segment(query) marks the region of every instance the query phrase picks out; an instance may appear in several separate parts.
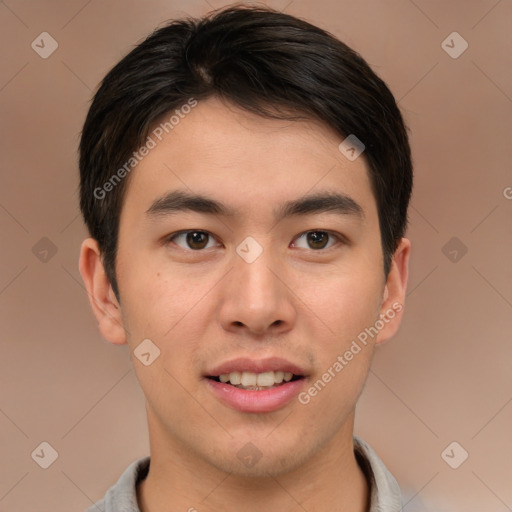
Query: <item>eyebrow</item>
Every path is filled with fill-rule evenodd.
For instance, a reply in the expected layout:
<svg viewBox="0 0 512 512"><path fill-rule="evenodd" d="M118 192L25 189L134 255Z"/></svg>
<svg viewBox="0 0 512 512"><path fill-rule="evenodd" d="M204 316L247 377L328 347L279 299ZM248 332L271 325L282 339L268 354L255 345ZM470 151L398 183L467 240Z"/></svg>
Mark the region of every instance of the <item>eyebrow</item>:
<svg viewBox="0 0 512 512"><path fill-rule="evenodd" d="M313 194L307 195L298 199L287 201L272 212L277 221L290 217L333 212L340 215L353 215L363 220L365 217L363 208L353 199L348 195L332 192L320 192ZM211 215L218 215L228 218L233 218L239 215L239 211L221 202L199 194L194 194L180 190L174 190L155 200L145 213L150 217L157 217L165 215L171 215L178 212L189 211Z"/></svg>

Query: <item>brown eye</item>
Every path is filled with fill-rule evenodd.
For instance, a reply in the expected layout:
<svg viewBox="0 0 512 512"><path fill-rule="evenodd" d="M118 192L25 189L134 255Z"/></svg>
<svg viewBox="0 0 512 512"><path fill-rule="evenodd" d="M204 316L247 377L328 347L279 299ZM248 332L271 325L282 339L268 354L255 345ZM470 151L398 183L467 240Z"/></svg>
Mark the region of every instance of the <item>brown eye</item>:
<svg viewBox="0 0 512 512"><path fill-rule="evenodd" d="M317 231L307 233L307 240L309 245L314 249L320 249L324 248L328 241L328 234L325 232Z"/></svg>
<svg viewBox="0 0 512 512"><path fill-rule="evenodd" d="M295 246L307 249L319 250L328 248L335 244L336 240L338 241L342 241L341 237L327 231L315 230L317 231L309 231L302 234L297 237L297 240L306 239L306 243L307 247L301 247L301 245L296 243L292 244ZM330 244L327 248L327 246L330 242Z"/></svg>
<svg viewBox="0 0 512 512"><path fill-rule="evenodd" d="M177 245L185 249L201 250L207 248L209 239L213 239L213 237L208 233L204 231L197 231L192 230L188 231L184 231L176 234L169 238L169 241L173 241ZM185 239L185 247L176 241Z"/></svg>
<svg viewBox="0 0 512 512"><path fill-rule="evenodd" d="M189 232L186 236L186 241L189 246L194 249L202 249L206 246L208 238L207 234L203 232Z"/></svg>

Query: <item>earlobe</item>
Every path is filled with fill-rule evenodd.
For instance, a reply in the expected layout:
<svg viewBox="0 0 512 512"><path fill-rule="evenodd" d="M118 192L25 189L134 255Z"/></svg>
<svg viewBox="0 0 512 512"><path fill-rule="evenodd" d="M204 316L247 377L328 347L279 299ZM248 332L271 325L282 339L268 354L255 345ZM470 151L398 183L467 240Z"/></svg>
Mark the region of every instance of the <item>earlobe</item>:
<svg viewBox="0 0 512 512"><path fill-rule="evenodd" d="M377 345L383 343L392 337L397 331L402 319L406 291L408 279L408 269L410 253L410 242L407 238L402 238L393 256L390 271L387 278L383 294L383 299L380 311L380 318L384 327L379 332L376 341Z"/></svg>
<svg viewBox="0 0 512 512"><path fill-rule="evenodd" d="M100 331L104 338L110 342L116 344L124 344L127 342L125 329L124 329L120 305L116 298L109 280L105 272L98 244L96 240L92 238L88 238L82 243L80 255L79 270L87 290L91 306L98 323Z"/></svg>

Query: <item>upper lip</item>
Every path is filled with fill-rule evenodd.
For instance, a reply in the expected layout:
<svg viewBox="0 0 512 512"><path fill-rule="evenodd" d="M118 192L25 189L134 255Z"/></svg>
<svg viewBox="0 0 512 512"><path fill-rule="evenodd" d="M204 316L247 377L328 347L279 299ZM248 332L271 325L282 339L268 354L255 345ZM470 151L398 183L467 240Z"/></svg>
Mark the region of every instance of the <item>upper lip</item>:
<svg viewBox="0 0 512 512"><path fill-rule="evenodd" d="M232 372L243 372L262 373L272 371L280 371L293 373L294 375L303 376L305 375L305 370L296 364L279 357L272 357L258 360L245 357L230 360L220 364L207 372L206 376L213 377L218 377L219 375L228 374Z"/></svg>

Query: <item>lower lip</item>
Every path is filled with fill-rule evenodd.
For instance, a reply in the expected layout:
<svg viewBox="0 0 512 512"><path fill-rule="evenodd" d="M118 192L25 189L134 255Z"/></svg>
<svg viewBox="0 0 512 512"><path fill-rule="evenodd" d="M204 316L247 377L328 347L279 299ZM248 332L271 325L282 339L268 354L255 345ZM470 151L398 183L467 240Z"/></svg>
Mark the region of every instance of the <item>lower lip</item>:
<svg viewBox="0 0 512 512"><path fill-rule="evenodd" d="M283 407L296 397L304 386L305 380L304 378L288 382L279 386L266 390L247 390L235 387L229 384L218 382L212 379L206 378L208 384L216 396L223 402L229 406L241 412L260 413L265 413L274 411Z"/></svg>

